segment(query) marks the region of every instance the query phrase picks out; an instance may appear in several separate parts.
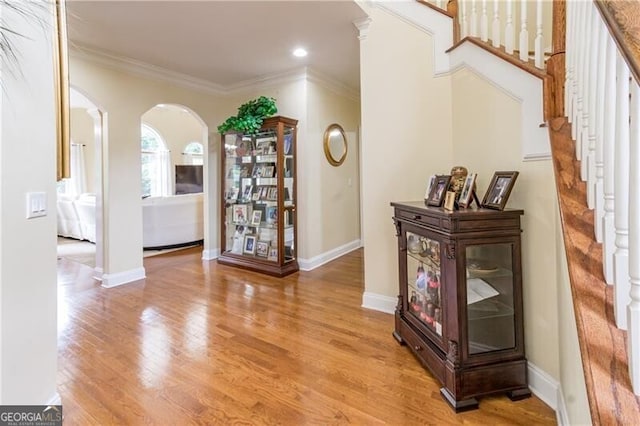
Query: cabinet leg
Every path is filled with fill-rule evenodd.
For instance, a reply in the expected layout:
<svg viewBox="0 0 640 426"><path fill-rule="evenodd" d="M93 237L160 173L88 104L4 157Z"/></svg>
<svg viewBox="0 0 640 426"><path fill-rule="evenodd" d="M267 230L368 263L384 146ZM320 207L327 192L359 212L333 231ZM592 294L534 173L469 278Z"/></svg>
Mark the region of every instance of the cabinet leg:
<svg viewBox="0 0 640 426"><path fill-rule="evenodd" d="M474 398L470 398L463 400L457 401L453 395L444 387L439 390L441 394L454 410L457 413L470 410L477 409L479 405L477 400Z"/></svg>
<svg viewBox="0 0 640 426"><path fill-rule="evenodd" d="M397 331L394 331L392 334L393 336L397 341L400 345L404 345L405 343L404 341Z"/></svg>
<svg viewBox="0 0 640 426"><path fill-rule="evenodd" d="M516 401L527 398L531 396L531 393L528 387L523 388L510 391L507 392L507 396L513 401Z"/></svg>

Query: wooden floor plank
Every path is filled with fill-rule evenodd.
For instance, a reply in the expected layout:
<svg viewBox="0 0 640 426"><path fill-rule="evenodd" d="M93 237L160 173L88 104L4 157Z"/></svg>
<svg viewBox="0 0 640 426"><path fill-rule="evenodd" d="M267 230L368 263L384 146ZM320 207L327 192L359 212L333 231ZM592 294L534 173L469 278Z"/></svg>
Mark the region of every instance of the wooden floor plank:
<svg viewBox="0 0 640 426"><path fill-rule="evenodd" d="M535 397L514 403L502 395L481 398L479 410L455 414L439 394L439 384L417 361L406 347L399 346L391 335L394 316L360 308L363 289L363 253L360 249L313 271L297 273L284 278L269 277L200 259L200 249L196 248L145 258L146 280L106 290L92 280L90 268L65 259L59 259L60 318L59 335L59 387L67 424L395 424L555 424L555 412Z"/></svg>

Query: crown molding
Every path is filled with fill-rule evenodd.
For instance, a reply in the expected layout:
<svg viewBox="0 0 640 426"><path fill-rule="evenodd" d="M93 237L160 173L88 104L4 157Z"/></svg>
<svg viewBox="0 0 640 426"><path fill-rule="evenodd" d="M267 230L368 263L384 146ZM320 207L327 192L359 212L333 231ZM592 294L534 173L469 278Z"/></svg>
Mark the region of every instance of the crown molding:
<svg viewBox="0 0 640 426"><path fill-rule="evenodd" d="M203 92L216 95L226 95L227 91L224 87L186 74L173 71L137 60L76 44L69 51L71 56L94 62L109 68L152 79L168 82L178 86Z"/></svg>
<svg viewBox="0 0 640 426"><path fill-rule="evenodd" d="M182 73L177 72L126 57L79 45L74 45L70 50L70 56L90 61L112 69L155 80L167 82L177 86L210 94L225 96L286 84L307 79L351 100L360 101L360 92L345 84L318 71L305 67L301 67L274 74L267 75L226 86L220 85Z"/></svg>

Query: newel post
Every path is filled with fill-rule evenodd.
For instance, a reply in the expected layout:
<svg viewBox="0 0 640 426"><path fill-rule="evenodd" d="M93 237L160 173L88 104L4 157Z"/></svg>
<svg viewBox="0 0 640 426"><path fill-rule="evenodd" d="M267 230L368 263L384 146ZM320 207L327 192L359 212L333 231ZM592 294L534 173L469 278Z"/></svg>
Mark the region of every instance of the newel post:
<svg viewBox="0 0 640 426"><path fill-rule="evenodd" d="M555 0L553 4L552 50L552 55L546 62L548 74L551 76L552 80L550 84L550 93L551 101L546 103L548 110L545 116L549 118L563 117L565 113L564 105L565 101L565 50L566 16L566 4L565 0Z"/></svg>
<svg viewBox="0 0 640 426"><path fill-rule="evenodd" d="M458 41L459 42L461 37L460 34L460 26L458 10L458 0L449 0L447 4L447 12L451 14L453 18L453 42L454 46Z"/></svg>

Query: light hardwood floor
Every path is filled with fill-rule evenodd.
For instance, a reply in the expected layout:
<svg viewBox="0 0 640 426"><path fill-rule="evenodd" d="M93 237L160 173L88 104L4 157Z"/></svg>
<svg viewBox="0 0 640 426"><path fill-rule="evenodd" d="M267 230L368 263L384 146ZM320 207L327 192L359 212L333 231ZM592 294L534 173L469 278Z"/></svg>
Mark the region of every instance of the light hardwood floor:
<svg viewBox="0 0 640 426"><path fill-rule="evenodd" d="M62 398L65 424L281 424L285 425L372 424L409 425L436 424L555 424L555 412L535 397L513 403L504 395L481 398L478 410L455 415L439 394L439 385L405 347L398 345L392 336L394 316L361 308L363 285L362 250L358 250L313 271L296 273L281 280L202 260L200 247L145 259L146 280L106 290L91 279L91 268L63 259L59 260L59 392Z"/></svg>

